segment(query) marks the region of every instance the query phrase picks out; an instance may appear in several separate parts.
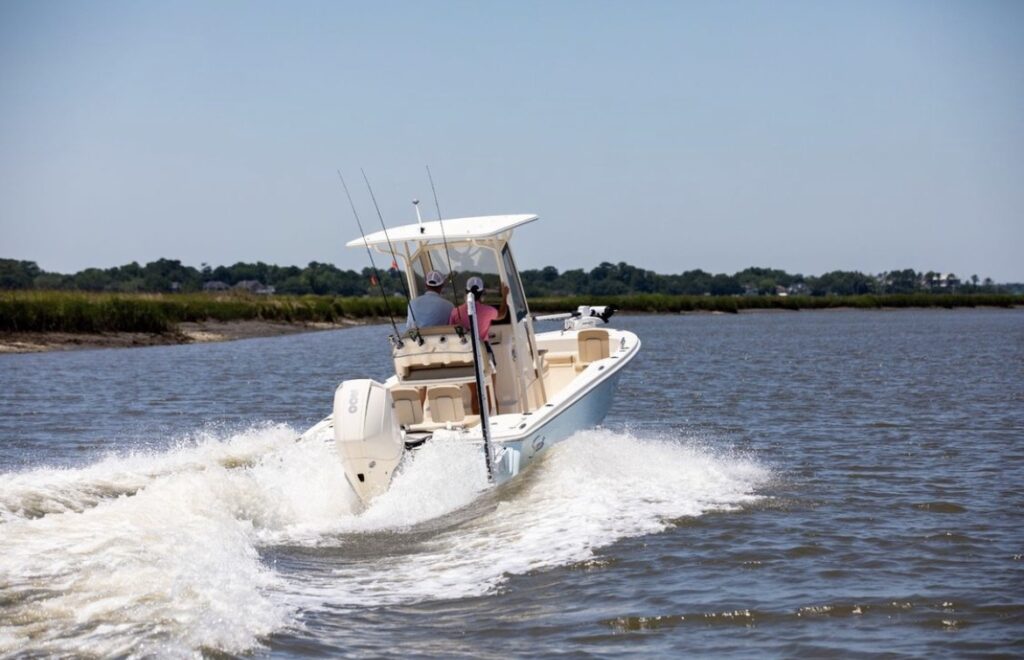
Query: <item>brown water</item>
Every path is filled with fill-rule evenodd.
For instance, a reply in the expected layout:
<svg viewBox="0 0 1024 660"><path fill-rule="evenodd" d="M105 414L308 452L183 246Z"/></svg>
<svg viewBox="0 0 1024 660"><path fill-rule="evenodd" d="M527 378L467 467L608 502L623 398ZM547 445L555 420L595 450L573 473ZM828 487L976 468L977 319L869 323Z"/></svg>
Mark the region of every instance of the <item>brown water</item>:
<svg viewBox="0 0 1024 660"><path fill-rule="evenodd" d="M679 654L722 655L1021 655L1024 641L1024 310L962 310L623 317L615 320L644 339L603 430L586 432L554 448L537 467L501 489L487 489L479 456L452 448L427 448L401 474L393 492L363 515L352 514L332 448L293 441L299 432L327 412L338 380L387 373L382 326L221 344L0 357L0 653L180 654L198 651L284 655L400 655L483 656Z"/></svg>

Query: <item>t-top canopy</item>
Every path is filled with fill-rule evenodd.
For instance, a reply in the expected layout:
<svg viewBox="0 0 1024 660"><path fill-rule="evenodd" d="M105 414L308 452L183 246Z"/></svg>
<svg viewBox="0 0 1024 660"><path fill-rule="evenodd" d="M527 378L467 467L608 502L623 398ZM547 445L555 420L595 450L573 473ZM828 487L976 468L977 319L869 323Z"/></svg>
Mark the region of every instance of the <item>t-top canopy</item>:
<svg viewBox="0 0 1024 660"><path fill-rule="evenodd" d="M537 220L539 216L530 214L518 214L445 219L443 223L444 236L442 234L442 221L428 221L421 224L415 223L387 229L387 236L383 230L365 236L365 241L369 246L386 245L388 236L393 243L440 240L444 237L449 241L456 241L491 238L512 230L521 225ZM364 239L360 237L347 242L346 247L360 247L364 245Z"/></svg>

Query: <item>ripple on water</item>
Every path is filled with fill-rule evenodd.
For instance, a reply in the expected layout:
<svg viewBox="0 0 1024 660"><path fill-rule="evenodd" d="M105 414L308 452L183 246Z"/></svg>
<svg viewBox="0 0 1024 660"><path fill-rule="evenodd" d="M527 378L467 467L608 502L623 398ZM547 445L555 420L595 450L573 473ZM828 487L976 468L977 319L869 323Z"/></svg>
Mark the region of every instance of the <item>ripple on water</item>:
<svg viewBox="0 0 1024 660"><path fill-rule="evenodd" d="M619 633L632 633L662 630L685 626L705 627L720 626L738 626L742 627L769 626L800 620L825 621L833 619L866 618L901 618L924 628L957 629L972 625L972 619L994 614L1009 617L1021 617L1024 605L976 606L949 601L929 602L917 602L909 600L874 601L865 600L858 602L842 602L805 605L789 611L743 608L720 611L697 611L674 614L624 615L602 620L601 624Z"/></svg>
<svg viewBox="0 0 1024 660"><path fill-rule="evenodd" d="M934 501L932 502L924 502L912 504L913 508L923 511L934 513L965 513L968 511L967 507L952 502L942 501Z"/></svg>

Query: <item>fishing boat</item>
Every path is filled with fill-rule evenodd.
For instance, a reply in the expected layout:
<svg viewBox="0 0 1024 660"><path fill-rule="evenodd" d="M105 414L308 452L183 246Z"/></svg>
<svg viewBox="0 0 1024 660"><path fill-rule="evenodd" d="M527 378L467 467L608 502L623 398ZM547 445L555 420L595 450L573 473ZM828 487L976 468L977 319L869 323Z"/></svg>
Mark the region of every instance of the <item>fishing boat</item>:
<svg viewBox="0 0 1024 660"><path fill-rule="evenodd" d="M368 378L343 381L335 391L333 413L302 436L333 436L345 476L364 505L388 489L405 456L427 443L466 443L480 447L490 480L498 485L516 476L548 448L578 431L600 424L608 412L621 372L637 354L642 343L634 333L607 326L614 309L603 307L582 307L566 313L543 316L531 315L510 243L514 231L539 219L536 215L504 215L423 221L417 206L417 223L382 230L353 240L346 245L383 253L403 274L410 300L426 293L426 276L435 271L443 273L453 306L465 302L469 329L460 324L422 327L411 316L408 329L400 330L392 318L393 333L388 340L395 372L382 382ZM488 299L504 294L507 314L491 324L485 336L480 336L479 298L486 290ZM562 321L561 329L535 333L534 324L543 321Z"/></svg>

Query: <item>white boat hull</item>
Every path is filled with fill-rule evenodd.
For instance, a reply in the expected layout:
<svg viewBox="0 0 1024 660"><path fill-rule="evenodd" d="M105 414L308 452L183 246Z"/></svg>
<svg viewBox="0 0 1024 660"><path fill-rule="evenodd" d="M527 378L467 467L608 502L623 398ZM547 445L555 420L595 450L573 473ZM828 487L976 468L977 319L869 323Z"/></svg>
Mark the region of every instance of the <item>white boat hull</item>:
<svg viewBox="0 0 1024 660"><path fill-rule="evenodd" d="M512 479L552 446L580 431L600 425L611 407L621 371L639 353L640 341L633 333L613 330L618 347L609 357L590 364L545 404L532 412L503 414L491 417L492 478L497 485ZM481 465L484 464L483 448L484 444L480 425L467 428L440 429L433 432L426 441L478 445L481 449ZM401 470L391 470L382 482L353 482L354 469L363 473L362 463L357 469L354 464L342 466L354 490L365 503L388 488L392 474ZM305 433L303 437L339 438L339 429L335 428L335 419L342 420L350 412L347 408L340 413L336 407L335 414L325 419ZM537 336L542 345L546 337L556 345L558 341L576 341L570 333L546 333ZM367 381L347 381L340 385L338 391L343 392L357 383L362 387ZM352 451L339 451L343 463ZM348 397L341 396L343 407L352 404ZM406 449L406 454L416 449Z"/></svg>
<svg viewBox="0 0 1024 660"><path fill-rule="evenodd" d="M600 425L610 409L619 377L619 372L610 375L578 399L551 413L538 428L532 430L529 435L520 439L496 442L496 458L494 478L497 483L503 483L517 475L548 448L580 431Z"/></svg>

